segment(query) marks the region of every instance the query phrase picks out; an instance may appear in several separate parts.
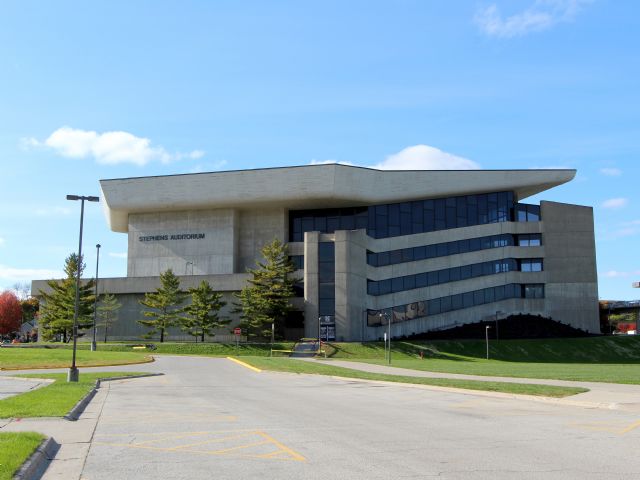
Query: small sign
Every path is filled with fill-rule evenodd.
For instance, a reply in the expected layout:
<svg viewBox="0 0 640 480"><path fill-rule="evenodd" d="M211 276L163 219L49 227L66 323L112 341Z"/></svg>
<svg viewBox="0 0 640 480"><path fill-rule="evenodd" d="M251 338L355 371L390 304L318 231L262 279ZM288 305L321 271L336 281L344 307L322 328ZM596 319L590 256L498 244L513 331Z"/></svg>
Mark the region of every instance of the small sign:
<svg viewBox="0 0 640 480"><path fill-rule="evenodd" d="M241 335L241 328L234 328L234 334L237 336Z"/></svg>

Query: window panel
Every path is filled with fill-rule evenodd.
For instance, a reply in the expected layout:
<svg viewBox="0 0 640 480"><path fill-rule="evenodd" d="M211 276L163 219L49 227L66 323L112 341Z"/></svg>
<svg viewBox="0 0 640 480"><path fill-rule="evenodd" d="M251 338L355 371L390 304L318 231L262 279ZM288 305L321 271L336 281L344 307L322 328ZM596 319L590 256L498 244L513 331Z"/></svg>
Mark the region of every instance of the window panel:
<svg viewBox="0 0 640 480"><path fill-rule="evenodd" d="M405 276L404 279L404 290L410 290L415 288L415 278L414 274L409 276Z"/></svg>
<svg viewBox="0 0 640 480"><path fill-rule="evenodd" d="M416 275L415 280L415 287L418 288L426 287L427 285L427 273L421 273Z"/></svg>
<svg viewBox="0 0 640 480"><path fill-rule="evenodd" d="M391 279L392 287L392 292L399 292L404 290L404 286L403 277L398 277Z"/></svg>

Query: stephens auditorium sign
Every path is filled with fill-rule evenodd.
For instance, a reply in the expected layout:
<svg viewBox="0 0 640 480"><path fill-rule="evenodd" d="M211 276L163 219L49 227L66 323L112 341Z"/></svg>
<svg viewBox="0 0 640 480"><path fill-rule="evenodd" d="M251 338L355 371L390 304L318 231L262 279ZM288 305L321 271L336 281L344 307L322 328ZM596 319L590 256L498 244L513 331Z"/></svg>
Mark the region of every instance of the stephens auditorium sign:
<svg viewBox="0 0 640 480"><path fill-rule="evenodd" d="M206 238L204 233L185 233L183 234L166 234L146 236L139 236L139 241L142 242L156 241L171 240L181 240L202 239Z"/></svg>

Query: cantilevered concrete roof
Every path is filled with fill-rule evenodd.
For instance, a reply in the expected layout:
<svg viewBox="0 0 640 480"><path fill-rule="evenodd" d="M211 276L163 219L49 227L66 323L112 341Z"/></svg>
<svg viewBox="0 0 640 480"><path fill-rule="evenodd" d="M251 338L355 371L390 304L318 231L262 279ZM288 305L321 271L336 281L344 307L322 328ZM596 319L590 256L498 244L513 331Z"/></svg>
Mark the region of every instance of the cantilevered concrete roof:
<svg viewBox="0 0 640 480"><path fill-rule="evenodd" d="M569 181L575 176L576 170L454 170L384 171L338 164L304 166L146 177L100 180L103 204L109 225L113 231L126 232L128 228L128 214L137 213L188 210L195 209L279 207L294 209L357 206L399 202L408 200L500 191L514 191L516 199L520 200Z"/></svg>

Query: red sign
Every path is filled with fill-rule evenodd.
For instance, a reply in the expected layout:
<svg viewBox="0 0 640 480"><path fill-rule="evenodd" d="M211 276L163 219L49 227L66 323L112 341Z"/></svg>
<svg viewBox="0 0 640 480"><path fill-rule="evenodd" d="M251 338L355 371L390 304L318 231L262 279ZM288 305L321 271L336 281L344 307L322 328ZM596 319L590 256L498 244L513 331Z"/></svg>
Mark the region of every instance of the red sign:
<svg viewBox="0 0 640 480"><path fill-rule="evenodd" d="M234 334L237 335L241 335L241 328L234 328Z"/></svg>

